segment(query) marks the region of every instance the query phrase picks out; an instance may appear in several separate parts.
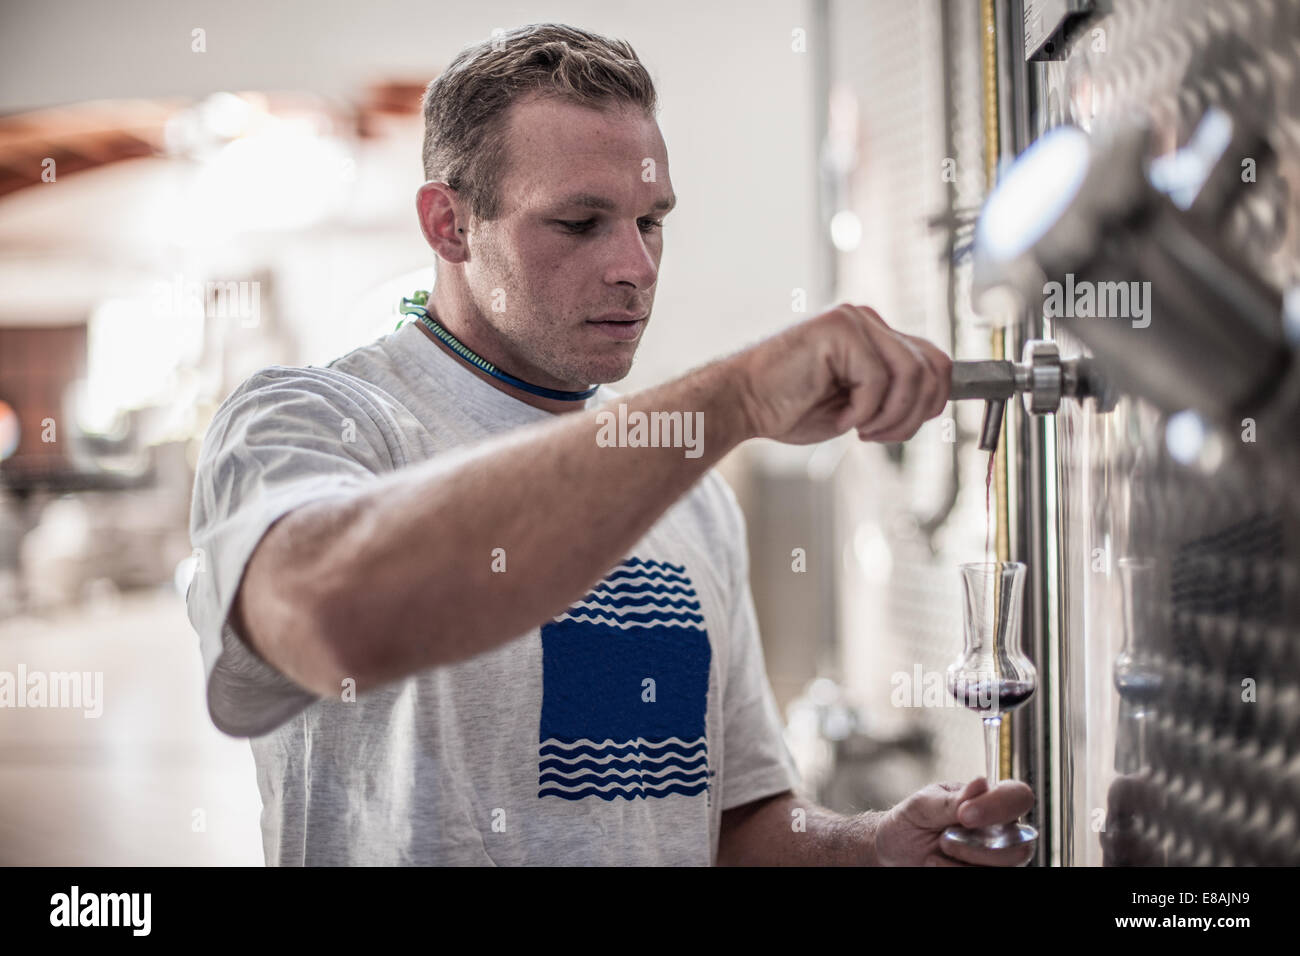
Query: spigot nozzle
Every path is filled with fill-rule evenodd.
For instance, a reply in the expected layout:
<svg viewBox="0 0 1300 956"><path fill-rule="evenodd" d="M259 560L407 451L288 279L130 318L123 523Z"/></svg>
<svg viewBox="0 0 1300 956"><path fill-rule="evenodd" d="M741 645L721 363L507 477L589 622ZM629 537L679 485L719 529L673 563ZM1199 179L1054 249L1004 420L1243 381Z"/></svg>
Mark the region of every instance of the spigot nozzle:
<svg viewBox="0 0 1300 956"><path fill-rule="evenodd" d="M995 452L997 448L1001 431L1005 405L1005 401L1001 399L991 399L987 401L980 432L979 448L984 451Z"/></svg>

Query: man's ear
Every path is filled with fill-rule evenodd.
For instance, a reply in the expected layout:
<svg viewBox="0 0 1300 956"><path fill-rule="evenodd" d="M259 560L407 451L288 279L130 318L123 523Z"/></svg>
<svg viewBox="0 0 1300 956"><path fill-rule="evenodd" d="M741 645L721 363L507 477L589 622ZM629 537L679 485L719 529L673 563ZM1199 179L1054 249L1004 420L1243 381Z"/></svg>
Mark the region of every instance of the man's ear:
<svg viewBox="0 0 1300 956"><path fill-rule="evenodd" d="M451 262L460 262L466 259L466 247L464 239L464 227L457 224L463 221L459 209L460 203L454 189L443 182L427 181L418 188L416 199L417 213L422 233L428 243L440 257Z"/></svg>

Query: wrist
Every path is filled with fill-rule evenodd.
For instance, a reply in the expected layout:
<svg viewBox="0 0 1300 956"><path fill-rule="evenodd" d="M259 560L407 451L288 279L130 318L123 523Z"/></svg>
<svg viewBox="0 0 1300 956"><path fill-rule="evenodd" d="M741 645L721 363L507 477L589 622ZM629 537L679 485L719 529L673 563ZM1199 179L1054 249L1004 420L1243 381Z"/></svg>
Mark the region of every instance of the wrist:
<svg viewBox="0 0 1300 956"><path fill-rule="evenodd" d="M893 814L892 809L885 811L866 811L860 816L867 835L863 841L866 851L866 858L863 865L884 867L901 865L882 851L882 830L886 831Z"/></svg>
<svg viewBox="0 0 1300 956"><path fill-rule="evenodd" d="M706 402L710 413L709 417L718 422L720 431L729 448L755 437L759 437L748 374L741 353L718 360L701 370L707 397Z"/></svg>

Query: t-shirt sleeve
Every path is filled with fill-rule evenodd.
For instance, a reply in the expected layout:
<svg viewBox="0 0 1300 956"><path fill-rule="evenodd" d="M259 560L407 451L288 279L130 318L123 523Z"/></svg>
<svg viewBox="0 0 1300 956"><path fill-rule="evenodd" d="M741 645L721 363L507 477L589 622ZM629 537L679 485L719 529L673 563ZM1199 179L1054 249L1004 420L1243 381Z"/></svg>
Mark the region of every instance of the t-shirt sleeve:
<svg viewBox="0 0 1300 956"><path fill-rule="evenodd" d="M209 714L218 729L235 737L257 737L270 732L314 702L318 696L290 680L247 645L229 622L230 611L247 563L262 536L280 517L308 502L344 495L392 468L392 459L361 394L346 387L321 368L294 369L276 366L256 372L219 407L205 436L196 469L189 527L196 565L186 596L187 613L200 641Z"/></svg>
<svg viewBox="0 0 1300 956"><path fill-rule="evenodd" d="M718 482L726 502L730 532L725 538L735 550L730 591L730 656L723 698L724 752L722 807L723 811L795 788L802 782L784 738L784 728L767 674L749 577L749 564L744 517L729 486L719 477Z"/></svg>

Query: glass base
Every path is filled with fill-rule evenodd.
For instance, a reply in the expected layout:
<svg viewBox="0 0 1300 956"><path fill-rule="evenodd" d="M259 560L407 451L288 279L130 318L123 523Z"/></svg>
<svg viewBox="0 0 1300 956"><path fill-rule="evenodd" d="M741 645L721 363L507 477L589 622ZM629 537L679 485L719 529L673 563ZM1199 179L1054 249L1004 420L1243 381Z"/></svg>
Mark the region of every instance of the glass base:
<svg viewBox="0 0 1300 956"><path fill-rule="evenodd" d="M973 828L954 826L945 829L942 835L943 840L965 846L990 849L999 849L1031 843L1037 839L1038 833L1034 827L1023 823L1002 823L989 826Z"/></svg>

